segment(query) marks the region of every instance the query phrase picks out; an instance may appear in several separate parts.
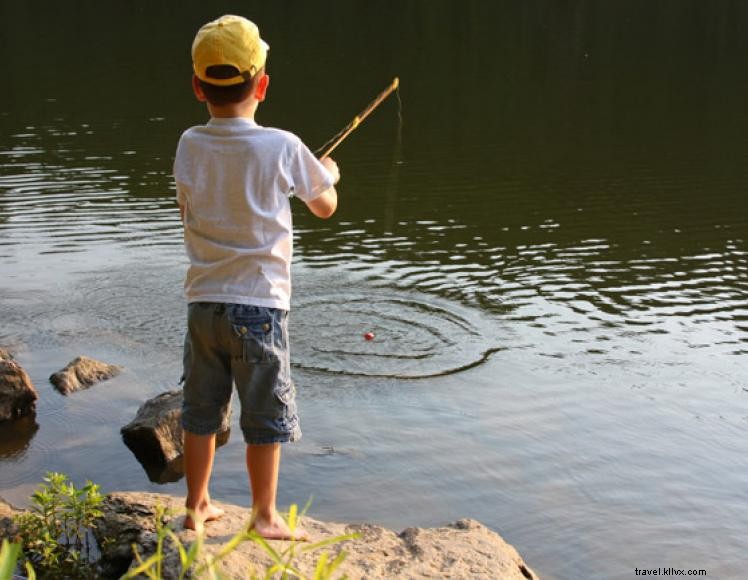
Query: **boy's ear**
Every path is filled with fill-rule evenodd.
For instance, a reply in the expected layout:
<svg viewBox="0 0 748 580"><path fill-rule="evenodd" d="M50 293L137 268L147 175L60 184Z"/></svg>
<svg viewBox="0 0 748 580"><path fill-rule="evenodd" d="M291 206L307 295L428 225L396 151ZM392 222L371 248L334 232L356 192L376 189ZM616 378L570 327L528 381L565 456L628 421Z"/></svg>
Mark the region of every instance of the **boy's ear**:
<svg viewBox="0 0 748 580"><path fill-rule="evenodd" d="M257 83L254 94L255 99L259 102L264 101L266 97L266 93L269 85L270 78L268 74L263 74L257 81Z"/></svg>
<svg viewBox="0 0 748 580"><path fill-rule="evenodd" d="M204 93L200 85L199 80L197 76L193 74L192 81L192 85L193 91L198 101L202 102L206 102L207 98Z"/></svg>

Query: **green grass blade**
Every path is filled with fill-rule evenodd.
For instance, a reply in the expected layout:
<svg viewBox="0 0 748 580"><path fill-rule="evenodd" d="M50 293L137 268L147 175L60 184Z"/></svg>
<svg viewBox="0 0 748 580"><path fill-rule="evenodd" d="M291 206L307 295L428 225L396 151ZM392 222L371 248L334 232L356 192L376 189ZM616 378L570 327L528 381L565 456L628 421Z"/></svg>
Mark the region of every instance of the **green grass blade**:
<svg viewBox="0 0 748 580"><path fill-rule="evenodd" d="M250 539L249 533L242 531L234 535L227 543L223 545L221 549L215 556L211 556L207 558L207 562L196 569L193 575L197 578L207 570L213 577L215 574L215 565L236 549L241 543ZM190 550L194 550L193 560L199 555L199 550L194 543Z"/></svg>
<svg viewBox="0 0 748 580"><path fill-rule="evenodd" d="M144 560L140 556L136 551L136 558L139 562L139 566L130 569L123 575L121 580L136 578L139 574L144 574L151 578L158 577L154 575L153 569L162 558L162 554L157 553Z"/></svg>
<svg viewBox="0 0 748 580"><path fill-rule="evenodd" d="M0 549L0 580L9 580L13 575L16 565L16 564L21 552L21 545L13 543L14 544L9 543L7 539L3 539L1 548Z"/></svg>
<svg viewBox="0 0 748 580"><path fill-rule="evenodd" d="M296 529L297 523L298 506L296 504L292 504L289 508L288 520L287 523L292 534Z"/></svg>
<svg viewBox="0 0 748 580"><path fill-rule="evenodd" d="M327 567L327 572L328 576L332 576L336 569L340 566L347 556L346 552L341 550L337 556Z"/></svg>
<svg viewBox="0 0 748 580"><path fill-rule="evenodd" d="M37 577L34 569L30 563L26 561L25 566L25 568L28 580L36 580Z"/></svg>
<svg viewBox="0 0 748 580"><path fill-rule="evenodd" d="M310 496L306 503L301 511L300 516L305 516L311 507L313 500L314 496Z"/></svg>
<svg viewBox="0 0 748 580"><path fill-rule="evenodd" d="M313 580L323 580L325 577L327 566L328 555L325 551L320 557L314 571Z"/></svg>
<svg viewBox="0 0 748 580"><path fill-rule="evenodd" d="M181 541L176 533L170 528L166 528L166 532L169 537L177 548L179 553L181 568L179 579L182 580L187 576L202 548L202 534L197 534L196 539L190 546L189 549L185 549L184 545Z"/></svg>
<svg viewBox="0 0 748 580"><path fill-rule="evenodd" d="M297 578L303 579L304 577L300 570L296 568L289 564L283 563L278 563L267 569L267 574L266 578L272 578L274 574L281 572L282 574L281 578L288 578L289 573Z"/></svg>
<svg viewBox="0 0 748 580"><path fill-rule="evenodd" d="M216 565L216 561L212 560L208 569L209 573L210 580L221 580L222 576L221 575L217 570Z"/></svg>
<svg viewBox="0 0 748 580"><path fill-rule="evenodd" d="M178 551L183 574L187 567L188 561L188 555L182 543L174 532L174 531L169 528L166 528L166 533L175 545Z"/></svg>
<svg viewBox="0 0 748 580"><path fill-rule="evenodd" d="M352 533L338 536L317 542L309 545L302 548L302 552L308 552L316 550L320 548L328 546L349 540L356 539L360 538L362 536L358 533Z"/></svg>
<svg viewBox="0 0 748 580"><path fill-rule="evenodd" d="M34 571L34 567L31 564L31 562L26 562L26 578L29 580L36 580L36 572Z"/></svg>
<svg viewBox="0 0 748 580"><path fill-rule="evenodd" d="M239 544L249 539L249 533L242 531L240 531L231 538L222 548L216 557L217 559L221 559L237 548Z"/></svg>
<svg viewBox="0 0 748 580"><path fill-rule="evenodd" d="M194 564L198 557L202 549L203 539L201 535L198 535L195 542L193 542L188 551L187 556L187 563L188 565L185 571L189 569Z"/></svg>
<svg viewBox="0 0 748 580"><path fill-rule="evenodd" d="M261 536L253 530L251 530L248 535L249 539L260 546L271 558L276 564L282 564L282 560L280 556L276 550Z"/></svg>

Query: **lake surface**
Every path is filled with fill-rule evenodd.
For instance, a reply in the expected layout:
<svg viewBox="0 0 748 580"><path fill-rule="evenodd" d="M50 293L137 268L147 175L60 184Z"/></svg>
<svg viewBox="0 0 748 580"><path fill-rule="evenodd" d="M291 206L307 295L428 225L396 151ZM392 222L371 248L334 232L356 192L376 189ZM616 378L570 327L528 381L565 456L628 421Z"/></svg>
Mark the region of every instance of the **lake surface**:
<svg viewBox="0 0 748 580"><path fill-rule="evenodd" d="M270 46L271 88L257 121L295 131L314 149L349 121L395 76L401 77L400 99L387 100L335 153L342 172L339 212L329 221L315 220L297 201L291 340L304 440L284 449L279 503L313 501L312 515L343 521L372 521L396 528L438 525L463 517L477 518L502 534L543 578L632 578L636 568L702 569L712 578L743 578L748 540L748 83L748 2L723 1L535 2L181 2L178 7L148 3L5 3L0 9L0 42L6 58L0 122L0 344L14 351L41 393L36 418L0 428L0 495L20 505L49 469L100 482L105 490L153 490L182 495L185 483L153 484L118 435L144 400L178 385L186 308L181 290L186 265L170 173L180 131L206 120L206 112L191 96L189 46L198 26L223 13L236 12L256 20ZM53 391L47 376L81 353L125 366L122 376L65 398ZM212 490L216 499L249 505L241 439L237 429L217 457Z"/></svg>

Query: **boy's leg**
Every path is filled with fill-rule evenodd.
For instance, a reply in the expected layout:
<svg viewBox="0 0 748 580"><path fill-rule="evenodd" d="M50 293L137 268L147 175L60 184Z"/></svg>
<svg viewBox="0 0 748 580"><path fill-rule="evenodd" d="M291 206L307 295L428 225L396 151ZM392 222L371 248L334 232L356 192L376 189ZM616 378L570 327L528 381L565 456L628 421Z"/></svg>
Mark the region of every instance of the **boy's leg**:
<svg viewBox="0 0 748 580"><path fill-rule="evenodd" d="M219 518L223 511L211 505L208 488L215 452L215 433L227 430L232 390L232 379L230 369L230 355L224 351L217 329L217 323L225 313L227 305L212 303L191 303L188 308L188 331L185 338L184 355L184 378L182 420L184 439L184 463L187 487L186 508L193 512L186 517L184 524L186 528L194 529L203 522Z"/></svg>
<svg viewBox="0 0 748 580"><path fill-rule="evenodd" d="M276 512L276 499L282 442L298 440L301 435L296 407L294 386L290 379L290 364L288 346L287 312L271 308L237 305L229 310L228 315L233 327L240 329L236 351L241 355L232 359L232 369L241 405L240 423L246 443L246 461L253 499L252 528L266 539L307 539L306 533L297 528L292 534L285 522Z"/></svg>
<svg viewBox="0 0 748 580"><path fill-rule="evenodd" d="M203 522L215 520L224 514L223 510L211 504L209 493L209 482L215 454L215 434L197 435L184 430L184 465L187 488L186 508L188 512L184 522L184 528L196 530Z"/></svg>
<svg viewBox="0 0 748 580"><path fill-rule="evenodd" d="M305 541L309 539L308 534L302 529L297 526L292 533L286 523L278 514L276 510L276 501L278 477L281 452L281 445L277 443L260 445L247 445L246 452L246 461L252 490L253 512L253 521L252 528L259 534L267 539L276 539L280 540L293 539Z"/></svg>

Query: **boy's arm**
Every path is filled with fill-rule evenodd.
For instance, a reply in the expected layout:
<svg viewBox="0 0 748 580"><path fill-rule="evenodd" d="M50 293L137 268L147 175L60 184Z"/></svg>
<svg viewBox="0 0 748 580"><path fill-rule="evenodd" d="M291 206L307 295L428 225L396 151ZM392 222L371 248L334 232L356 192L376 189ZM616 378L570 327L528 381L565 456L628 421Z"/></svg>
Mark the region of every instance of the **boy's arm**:
<svg viewBox="0 0 748 580"><path fill-rule="evenodd" d="M326 219L330 217L335 213L337 206L337 193L334 186L326 190L316 198L306 203L307 206L312 213L319 218Z"/></svg>
<svg viewBox="0 0 748 580"><path fill-rule="evenodd" d="M335 213L337 206L337 193L334 185L312 200L305 203L312 213L319 218L326 219L330 217ZM335 161L328 157L326 157L320 160L327 170L333 175L335 185L340 179L340 174L339 169Z"/></svg>
<svg viewBox="0 0 748 580"><path fill-rule="evenodd" d="M184 223L185 209L183 205L179 204L178 203L180 218L183 224Z"/></svg>

